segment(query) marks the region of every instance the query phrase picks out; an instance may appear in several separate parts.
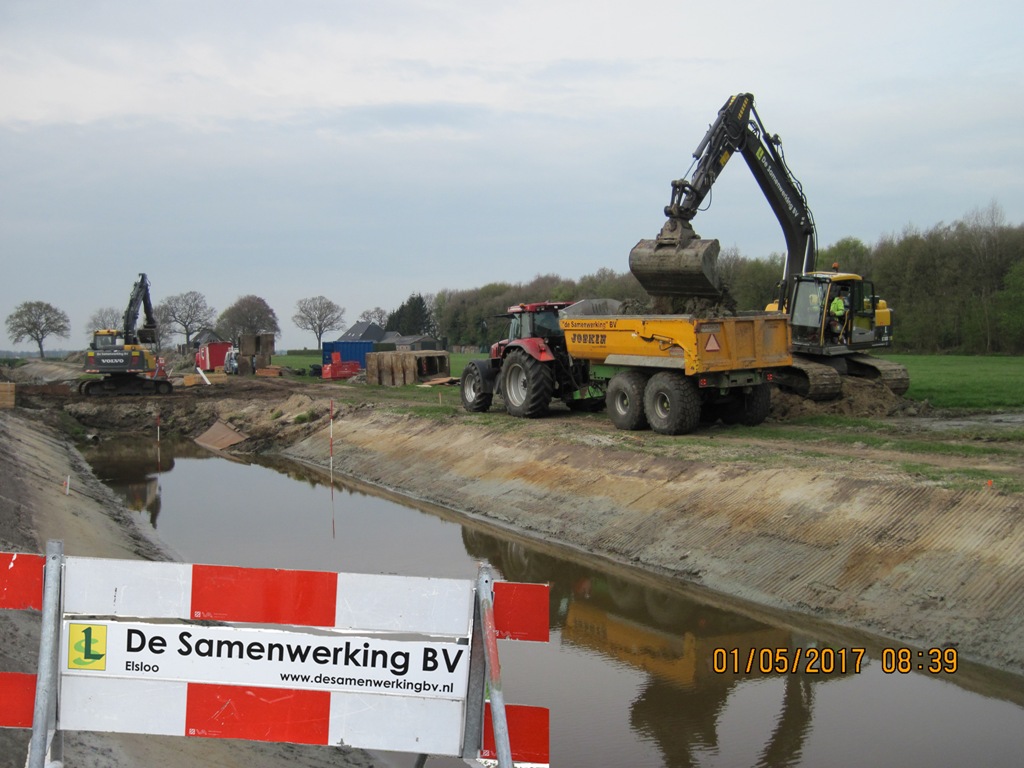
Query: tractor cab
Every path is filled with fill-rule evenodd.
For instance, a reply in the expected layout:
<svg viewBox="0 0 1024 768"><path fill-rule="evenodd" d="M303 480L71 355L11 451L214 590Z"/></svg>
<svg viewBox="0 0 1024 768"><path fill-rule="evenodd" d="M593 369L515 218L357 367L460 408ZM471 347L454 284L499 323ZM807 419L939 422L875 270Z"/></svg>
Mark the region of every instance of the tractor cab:
<svg viewBox="0 0 1024 768"><path fill-rule="evenodd" d="M492 346L491 353L492 359L500 359L506 347L512 342L530 339L560 339L564 337L564 333L559 324L559 312L567 307L571 306L572 302L536 302L538 303L521 304L509 307L506 314L499 316L510 319L506 337Z"/></svg>

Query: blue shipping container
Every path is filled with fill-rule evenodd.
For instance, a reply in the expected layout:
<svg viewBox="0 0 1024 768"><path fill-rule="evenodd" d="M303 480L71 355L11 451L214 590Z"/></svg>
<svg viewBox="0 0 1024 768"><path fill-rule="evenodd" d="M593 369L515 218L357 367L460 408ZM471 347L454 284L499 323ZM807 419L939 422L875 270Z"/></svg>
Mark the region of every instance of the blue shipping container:
<svg viewBox="0 0 1024 768"><path fill-rule="evenodd" d="M361 369L366 369L366 354L372 352L375 344L373 341L334 341L332 342L323 342L323 364L328 364L332 362L332 353L336 352L340 353L341 362L358 362Z"/></svg>

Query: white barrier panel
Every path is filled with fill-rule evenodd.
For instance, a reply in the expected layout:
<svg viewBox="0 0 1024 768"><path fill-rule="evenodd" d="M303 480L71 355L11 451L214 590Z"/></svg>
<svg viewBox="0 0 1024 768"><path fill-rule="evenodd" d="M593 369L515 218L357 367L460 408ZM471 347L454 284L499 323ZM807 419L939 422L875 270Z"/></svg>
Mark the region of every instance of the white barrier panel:
<svg viewBox="0 0 1024 768"><path fill-rule="evenodd" d="M69 649L65 675L211 683L420 696L424 698L465 699L469 664L469 644L436 640L395 640L373 635L307 634L295 631L218 626L64 621L63 647Z"/></svg>
<svg viewBox="0 0 1024 768"><path fill-rule="evenodd" d="M471 582L458 580L63 557L63 615L58 655L60 698L57 729L189 736L346 746L493 760L495 749L489 729L490 708L483 703L482 654L472 656L482 645L474 635L475 588ZM548 592L545 585L494 582L494 638L548 641ZM533 765L548 764L548 710L513 706L508 709L513 760ZM9 566L0 576L0 609L38 606L42 558L0 554L0 563ZM24 727L31 676L0 673L0 699L19 698L7 714L0 706L0 726Z"/></svg>

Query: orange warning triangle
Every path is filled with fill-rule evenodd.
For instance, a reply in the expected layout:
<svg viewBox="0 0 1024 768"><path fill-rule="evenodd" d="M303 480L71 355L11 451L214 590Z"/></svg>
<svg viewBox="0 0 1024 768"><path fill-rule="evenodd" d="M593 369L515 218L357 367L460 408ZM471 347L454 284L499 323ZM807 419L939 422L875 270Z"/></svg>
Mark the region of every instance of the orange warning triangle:
<svg viewBox="0 0 1024 768"><path fill-rule="evenodd" d="M709 352L715 352L720 351L721 347L714 334L710 334L707 341L705 349Z"/></svg>

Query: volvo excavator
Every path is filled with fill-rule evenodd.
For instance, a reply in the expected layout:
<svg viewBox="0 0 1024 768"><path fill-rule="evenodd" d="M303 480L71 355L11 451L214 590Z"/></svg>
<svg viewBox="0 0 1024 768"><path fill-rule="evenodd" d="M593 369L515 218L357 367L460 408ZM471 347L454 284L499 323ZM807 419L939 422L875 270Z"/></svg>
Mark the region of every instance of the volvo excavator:
<svg viewBox="0 0 1024 768"><path fill-rule="evenodd" d="M170 394L172 385L163 369L162 361L146 346L156 343L158 328L150 296L148 277L141 273L134 286L119 329L96 329L84 362L84 374L101 374L103 378L83 380L79 386L80 393L86 395L131 395ZM140 310L144 310L145 316L143 327L138 327Z"/></svg>
<svg viewBox="0 0 1024 768"><path fill-rule="evenodd" d="M667 220L655 240L642 240L630 251L630 270L653 299L656 312L678 311L681 302L710 301L729 306L731 299L717 272L719 241L699 238L691 223L729 159L737 152L742 155L783 230L787 251L777 297L766 309L788 313L792 332L793 365L775 372L776 383L811 400L827 400L839 397L844 374L879 379L894 393L902 395L909 388L909 376L904 366L865 353L869 349L888 348L892 341L892 310L875 292L873 284L859 275L840 272L837 263L831 271L814 271L817 253L815 224L801 186L787 167L779 138L766 132L749 93L729 97L693 154L695 163L692 179L673 180L670 204L664 208Z"/></svg>

